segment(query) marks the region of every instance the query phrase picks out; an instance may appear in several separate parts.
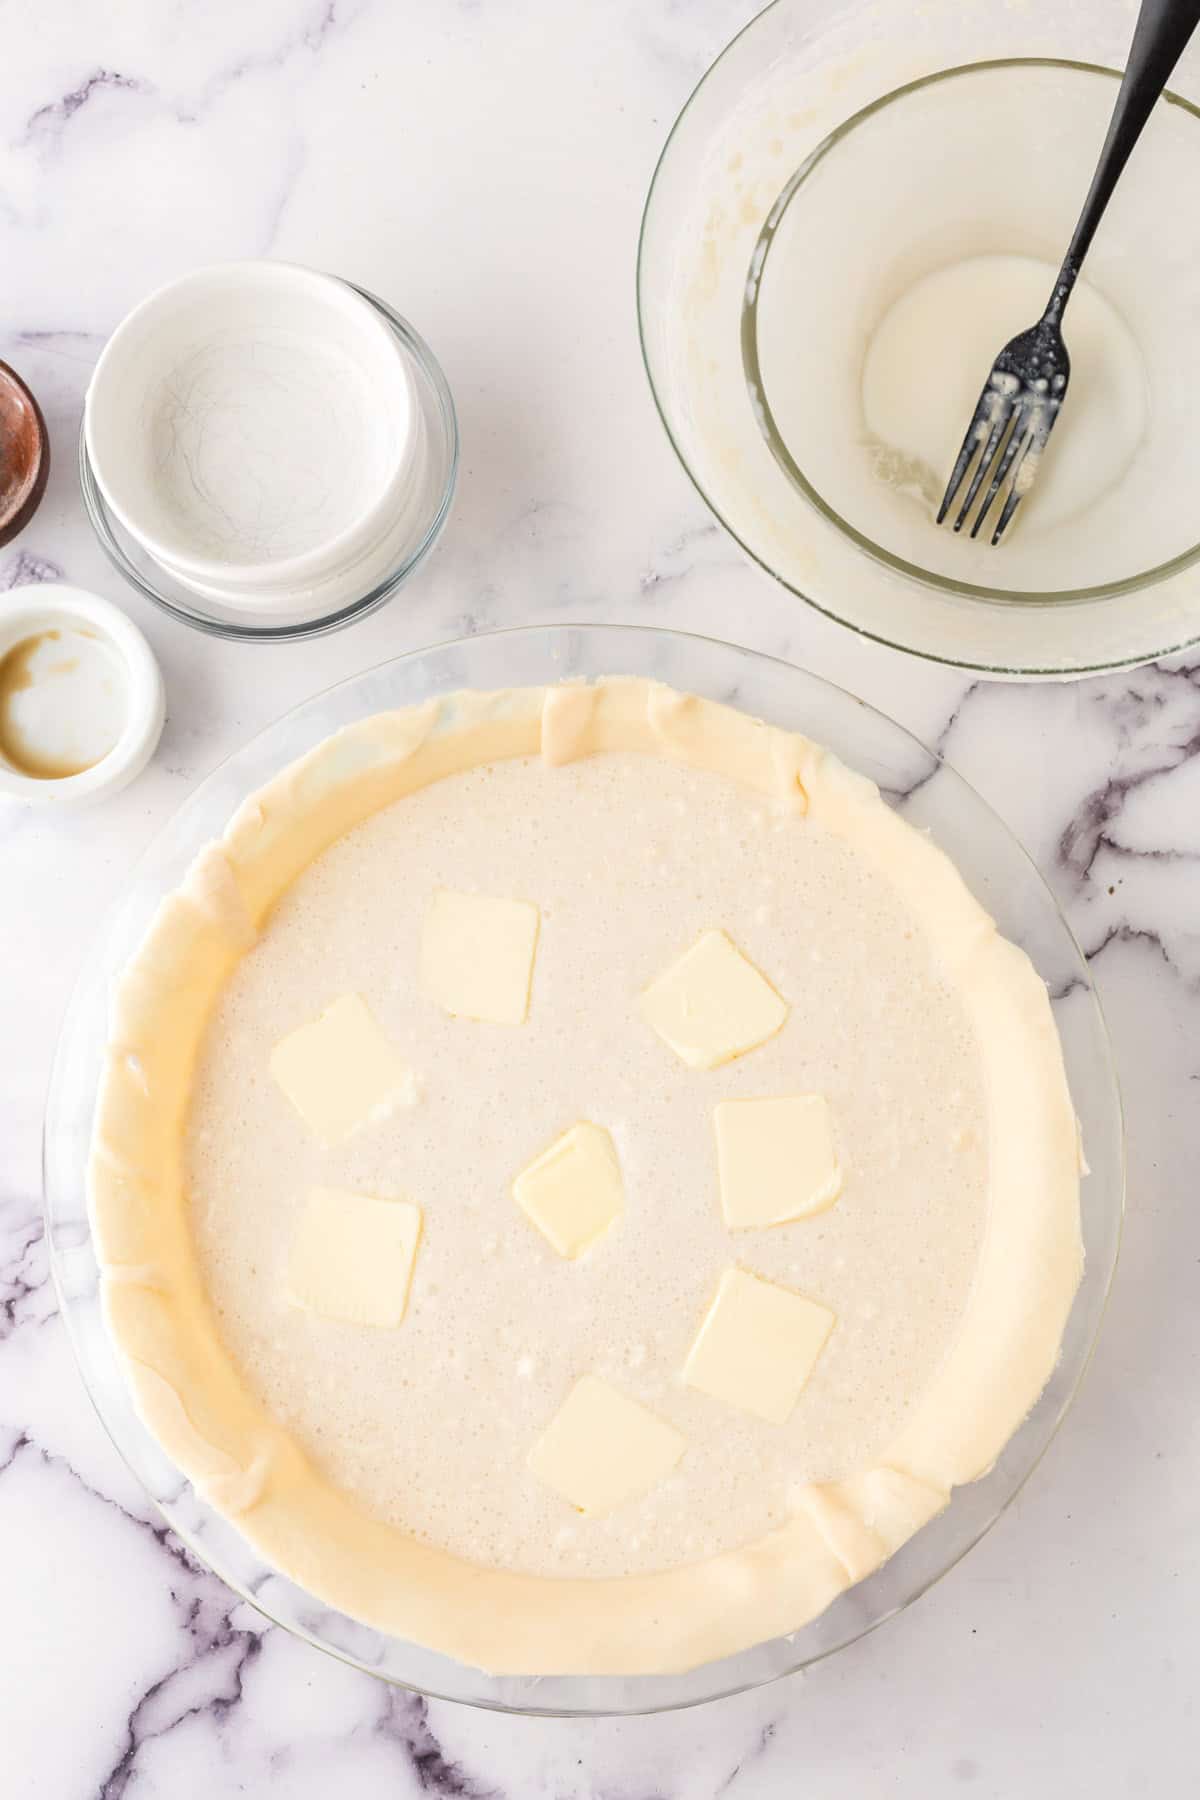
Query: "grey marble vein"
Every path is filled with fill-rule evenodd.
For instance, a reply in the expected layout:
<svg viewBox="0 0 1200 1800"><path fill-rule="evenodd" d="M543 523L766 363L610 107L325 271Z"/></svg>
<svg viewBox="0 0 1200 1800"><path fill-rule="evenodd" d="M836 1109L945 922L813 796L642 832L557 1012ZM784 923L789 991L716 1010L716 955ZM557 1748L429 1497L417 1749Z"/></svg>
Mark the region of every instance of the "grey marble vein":
<svg viewBox="0 0 1200 1800"><path fill-rule="evenodd" d="M1091 965L1116 946L1140 945L1153 951L1169 971L1176 975L1180 973L1162 937L1155 930L1123 923L1107 928L1096 942L1085 946L1084 954Z"/></svg>
<svg viewBox="0 0 1200 1800"><path fill-rule="evenodd" d="M43 103L31 112L16 147L47 141L60 148L63 129L100 92L125 92L146 95L154 90L139 77L98 66L72 89L54 100Z"/></svg>
<svg viewBox="0 0 1200 1800"><path fill-rule="evenodd" d="M229 1712L243 1701L245 1676L262 1648L259 1631L233 1628L228 1604L223 1609L200 1595L188 1601L183 1625L190 1643L189 1652L143 1692L129 1714L119 1757L98 1784L97 1800L120 1800L139 1783L138 1761L149 1745L163 1739L189 1721L206 1720L219 1732Z"/></svg>
<svg viewBox="0 0 1200 1800"><path fill-rule="evenodd" d="M449 1758L430 1725L428 1701L422 1696L388 1688L384 1692L375 1728L380 1737L401 1749L415 1776L419 1792L442 1796L447 1800L509 1800L502 1790L484 1778L475 1776L460 1763Z"/></svg>
<svg viewBox="0 0 1200 1800"><path fill-rule="evenodd" d="M0 1343L23 1326L42 1323L54 1314L55 1303L49 1279L41 1217L35 1215L19 1223L8 1242L0 1214Z"/></svg>
<svg viewBox="0 0 1200 1800"><path fill-rule="evenodd" d="M1133 771L1109 775L1099 787L1087 794L1060 835L1057 850L1057 861L1078 883L1090 875L1097 856L1103 847L1125 855L1149 854L1163 856L1163 851L1139 852L1121 844L1111 833L1130 795L1145 785L1171 773L1200 751L1200 724L1199 720L1196 729L1181 742L1173 743L1162 755Z"/></svg>
<svg viewBox="0 0 1200 1800"><path fill-rule="evenodd" d="M210 76L196 98L180 108L178 116L183 123L197 123L209 108L232 87L253 77L276 75L284 71L289 60L302 51L316 56L335 31L356 9L345 0L317 0L317 5L300 7L297 21L275 42L223 64Z"/></svg>
<svg viewBox="0 0 1200 1800"><path fill-rule="evenodd" d="M641 574L639 584L642 595L656 595L658 590L691 574L700 559L700 552L706 555L714 551L732 561L736 552L712 520L684 529L675 539L657 552L652 562Z"/></svg>
<svg viewBox="0 0 1200 1800"><path fill-rule="evenodd" d="M48 558L20 549L6 554L0 562L0 592L6 591L31 584L61 581L64 577L64 571L59 565Z"/></svg>
<svg viewBox="0 0 1200 1800"><path fill-rule="evenodd" d="M29 1459L62 1475L81 1493L115 1513L124 1523L134 1527L143 1539L152 1543L185 1575L210 1583L215 1592L227 1598L227 1590L201 1565L168 1527L152 1514L148 1500L145 1511L136 1511L114 1495L95 1486L63 1455L50 1450L35 1440L30 1433L22 1430L14 1438L0 1468L0 1475L9 1472L21 1459Z"/></svg>

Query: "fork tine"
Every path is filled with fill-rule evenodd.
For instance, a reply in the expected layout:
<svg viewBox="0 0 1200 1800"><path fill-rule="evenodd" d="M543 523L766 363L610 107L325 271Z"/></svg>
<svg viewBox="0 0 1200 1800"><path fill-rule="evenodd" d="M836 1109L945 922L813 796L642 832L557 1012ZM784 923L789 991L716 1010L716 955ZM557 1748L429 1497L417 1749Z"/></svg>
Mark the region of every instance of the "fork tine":
<svg viewBox="0 0 1200 1800"><path fill-rule="evenodd" d="M1010 469L1019 449L1027 448L1033 434L1025 409L1018 404L1011 434L977 515L971 531L971 538L976 537L991 506Z"/></svg>
<svg viewBox="0 0 1200 1800"><path fill-rule="evenodd" d="M951 506L981 439L982 433L980 428L983 422L978 405L965 435L936 517L936 524L942 524Z"/></svg>
<svg viewBox="0 0 1200 1800"><path fill-rule="evenodd" d="M1025 439L1024 445L1013 469L1011 485L991 540L993 548L998 544L1018 505L1031 485L1032 481L1021 487L1021 472L1027 457L1038 441L1038 433L1032 426Z"/></svg>
<svg viewBox="0 0 1200 1800"><path fill-rule="evenodd" d="M989 472L1015 409L1013 401L1007 396L995 392L991 411L992 427L974 473L965 498L954 522L955 531L961 531L981 484Z"/></svg>

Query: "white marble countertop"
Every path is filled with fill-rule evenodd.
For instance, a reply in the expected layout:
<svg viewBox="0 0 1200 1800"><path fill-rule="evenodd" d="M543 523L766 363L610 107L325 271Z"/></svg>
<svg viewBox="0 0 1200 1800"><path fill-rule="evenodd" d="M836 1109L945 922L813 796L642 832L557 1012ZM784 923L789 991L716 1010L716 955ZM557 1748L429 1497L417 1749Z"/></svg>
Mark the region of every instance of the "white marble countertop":
<svg viewBox="0 0 1200 1800"><path fill-rule="evenodd" d="M170 716L157 760L125 795L85 814L0 810L3 1037L0 1052L0 1786L7 1800L191 1800L191 1796L459 1795L481 1800L862 1800L868 1796L1037 1800L1185 1793L1195 1784L1200 1332L1194 1119L1200 1094L1200 661L1062 686L988 686L875 649L802 609L724 541L674 464L638 361L632 273L641 202L664 132L703 66L751 12L746 0L508 0L264 0L208 6L49 0L8 21L0 109L0 349L44 399L57 462L40 516L0 557L0 587L65 577L120 600L149 634L166 673ZM1023 837L1069 912L1100 983L1117 1044L1132 1140L1129 1223L1115 1297L1083 1395L1022 1497L966 1561L903 1617L804 1677L691 1714L647 1720L564 1723L504 1719L393 1692L283 1635L198 1569L158 1524L91 1413L56 1313L41 1246L38 1137L52 1043L69 987L106 904L155 829L218 758L304 695L393 653L466 630L550 618L654 621L725 635L798 661L853 688L941 746ZM435 560L389 609L331 640L258 649L210 641L158 615L121 586L88 536L72 467L81 396L98 347L121 314L150 287L200 261L257 254L289 257L339 271L388 296L431 339L460 404L465 454L457 510Z"/></svg>

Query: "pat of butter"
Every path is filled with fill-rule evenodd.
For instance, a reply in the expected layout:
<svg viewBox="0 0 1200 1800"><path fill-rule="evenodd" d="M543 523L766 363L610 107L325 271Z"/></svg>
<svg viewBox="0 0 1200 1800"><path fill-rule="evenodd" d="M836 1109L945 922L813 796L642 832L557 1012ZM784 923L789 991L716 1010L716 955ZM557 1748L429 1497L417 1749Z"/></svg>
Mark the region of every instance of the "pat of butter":
<svg viewBox="0 0 1200 1800"><path fill-rule="evenodd" d="M593 1516L609 1512L627 1500L650 1490L672 1473L688 1445L683 1435L638 1403L590 1373L579 1379L527 1460L533 1474L582 1513Z"/></svg>
<svg viewBox="0 0 1200 1800"><path fill-rule="evenodd" d="M432 897L425 918L421 951L421 980L427 996L452 1015L491 1023L522 1024L526 1018L540 918L537 906L527 902L439 890Z"/></svg>
<svg viewBox="0 0 1200 1800"><path fill-rule="evenodd" d="M828 1101L820 1094L787 1097L738 1099L720 1102L714 1110L722 1210L726 1225L734 1230L769 1227L818 1213L834 1203L843 1185Z"/></svg>
<svg viewBox="0 0 1200 1800"><path fill-rule="evenodd" d="M421 1208L408 1200L388 1200L330 1188L312 1189L291 1249L287 1279L288 1294L296 1305L330 1320L378 1328L395 1328L404 1318L422 1223Z"/></svg>
<svg viewBox="0 0 1200 1800"><path fill-rule="evenodd" d="M742 954L722 930L706 931L694 945L645 989L641 997L642 1016L687 1065L697 1069L712 1069L741 1055L774 1036L788 1017L789 1007L760 972Z"/></svg>
<svg viewBox="0 0 1200 1800"><path fill-rule="evenodd" d="M378 1026L360 995L351 992L334 1001L318 1018L291 1031L275 1045L268 1064L273 1077L310 1129L327 1146L337 1143L370 1119L382 1117L400 1102L411 1103L416 1092L412 1071Z"/></svg>
<svg viewBox="0 0 1200 1800"><path fill-rule="evenodd" d="M589 1121L580 1121L552 1143L517 1176L512 1191L517 1204L563 1258L575 1259L592 1246L623 1212L624 1192L620 1165L608 1130Z"/></svg>
<svg viewBox="0 0 1200 1800"><path fill-rule="evenodd" d="M787 1421L836 1321L834 1313L807 1298L735 1267L724 1272L716 1295L694 1341L684 1366L683 1379L688 1385L777 1425Z"/></svg>

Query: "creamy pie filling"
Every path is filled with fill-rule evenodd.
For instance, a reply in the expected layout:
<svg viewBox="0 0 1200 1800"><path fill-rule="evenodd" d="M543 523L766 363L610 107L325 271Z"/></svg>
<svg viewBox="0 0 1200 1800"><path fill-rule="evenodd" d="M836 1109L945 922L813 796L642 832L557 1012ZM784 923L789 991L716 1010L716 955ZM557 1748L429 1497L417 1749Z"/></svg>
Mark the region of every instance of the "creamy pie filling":
<svg viewBox="0 0 1200 1800"><path fill-rule="evenodd" d="M1037 1397L1052 1367L1080 1268L1076 1128L1045 990L1024 955L1000 938L943 855L825 752L728 709L635 680L455 697L347 727L250 799L164 907L120 989L92 1161L92 1197L111 1325L146 1419L177 1463L274 1563L323 1598L372 1623L498 1672L678 1670L800 1625L883 1559L990 1463ZM314 1130L272 1056L330 1008L379 1041L389 1093L355 1124L352 1057L309 1105L326 1109ZM716 1062L684 1037L705 1030L703 996L740 965L759 981L757 1040ZM355 1276L341 1221L377 1258L363 1311L330 1309L327 1244ZM723 934L706 988L662 1012L663 978ZM578 1466L610 1431L599 1473L644 1459L644 1480L589 1503L599 1471ZM588 1201L573 1215L557 1157ZM803 1204L787 1202L792 1167L810 1184Z"/></svg>

